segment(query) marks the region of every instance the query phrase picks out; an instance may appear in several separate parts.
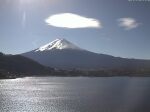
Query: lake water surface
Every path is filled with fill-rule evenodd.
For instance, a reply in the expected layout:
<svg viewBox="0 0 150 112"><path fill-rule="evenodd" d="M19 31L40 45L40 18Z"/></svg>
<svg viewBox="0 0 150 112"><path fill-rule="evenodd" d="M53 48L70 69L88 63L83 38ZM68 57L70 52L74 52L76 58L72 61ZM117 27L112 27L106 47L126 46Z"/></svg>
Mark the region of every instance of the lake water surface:
<svg viewBox="0 0 150 112"><path fill-rule="evenodd" d="M150 112L150 78L146 77L142 78L134 77L97 77L93 78L83 77L29 77L27 78L12 79L4 80L0 80L0 112Z"/></svg>

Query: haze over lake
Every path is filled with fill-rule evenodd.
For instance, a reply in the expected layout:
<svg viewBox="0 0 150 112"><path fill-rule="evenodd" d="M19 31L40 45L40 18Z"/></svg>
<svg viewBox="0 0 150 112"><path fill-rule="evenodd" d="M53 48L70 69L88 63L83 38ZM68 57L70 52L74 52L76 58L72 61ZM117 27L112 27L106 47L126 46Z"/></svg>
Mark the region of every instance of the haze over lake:
<svg viewBox="0 0 150 112"><path fill-rule="evenodd" d="M28 78L8 79L4 80L0 80L0 112L23 112L21 111L30 112L69 112L150 112L150 106L149 108L150 102L150 78L146 77L141 78L135 77L134 78L128 77L97 77L93 78L83 77L27 77Z"/></svg>

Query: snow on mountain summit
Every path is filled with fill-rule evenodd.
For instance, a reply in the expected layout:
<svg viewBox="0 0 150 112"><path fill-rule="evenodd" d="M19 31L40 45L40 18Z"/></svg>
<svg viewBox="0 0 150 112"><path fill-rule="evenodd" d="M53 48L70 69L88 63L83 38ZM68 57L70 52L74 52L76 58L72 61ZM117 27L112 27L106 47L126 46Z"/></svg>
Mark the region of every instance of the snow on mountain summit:
<svg viewBox="0 0 150 112"><path fill-rule="evenodd" d="M60 49L58 50L67 49L73 49L80 50L82 49L72 43L65 39L57 39L45 45L40 47L41 48L36 49L35 52L40 51L45 51L53 49Z"/></svg>

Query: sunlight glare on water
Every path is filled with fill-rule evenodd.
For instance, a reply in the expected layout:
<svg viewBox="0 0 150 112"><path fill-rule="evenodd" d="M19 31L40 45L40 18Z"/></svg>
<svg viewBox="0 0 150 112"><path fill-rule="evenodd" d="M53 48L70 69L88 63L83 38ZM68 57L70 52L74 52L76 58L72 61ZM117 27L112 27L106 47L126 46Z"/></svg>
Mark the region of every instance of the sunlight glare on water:
<svg viewBox="0 0 150 112"><path fill-rule="evenodd" d="M150 96L150 92L149 88L150 82L150 78L134 78L120 77L111 78L113 77L107 78L98 78L76 77L31 77L29 78L20 78L16 79L0 80L0 112L134 112L132 111L139 112L147 112L150 110L149 106Z"/></svg>

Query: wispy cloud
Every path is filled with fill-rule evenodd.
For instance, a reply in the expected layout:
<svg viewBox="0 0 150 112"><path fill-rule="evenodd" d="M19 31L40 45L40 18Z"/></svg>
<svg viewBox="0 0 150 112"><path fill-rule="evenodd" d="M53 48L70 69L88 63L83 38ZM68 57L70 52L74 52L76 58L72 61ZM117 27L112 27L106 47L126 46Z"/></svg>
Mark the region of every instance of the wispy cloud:
<svg viewBox="0 0 150 112"><path fill-rule="evenodd" d="M26 24L26 12L24 11L22 15L22 27L24 28Z"/></svg>
<svg viewBox="0 0 150 112"><path fill-rule="evenodd" d="M62 14L58 14L50 16L44 21L49 25L57 27L70 28L102 28L102 26L101 22L96 19L92 18L89 18L75 14L71 13L60 13Z"/></svg>
<svg viewBox="0 0 150 112"><path fill-rule="evenodd" d="M118 23L120 27L122 27L126 30L130 30L138 27L141 23L138 23L136 19L127 17L128 18L122 18L118 19Z"/></svg>

